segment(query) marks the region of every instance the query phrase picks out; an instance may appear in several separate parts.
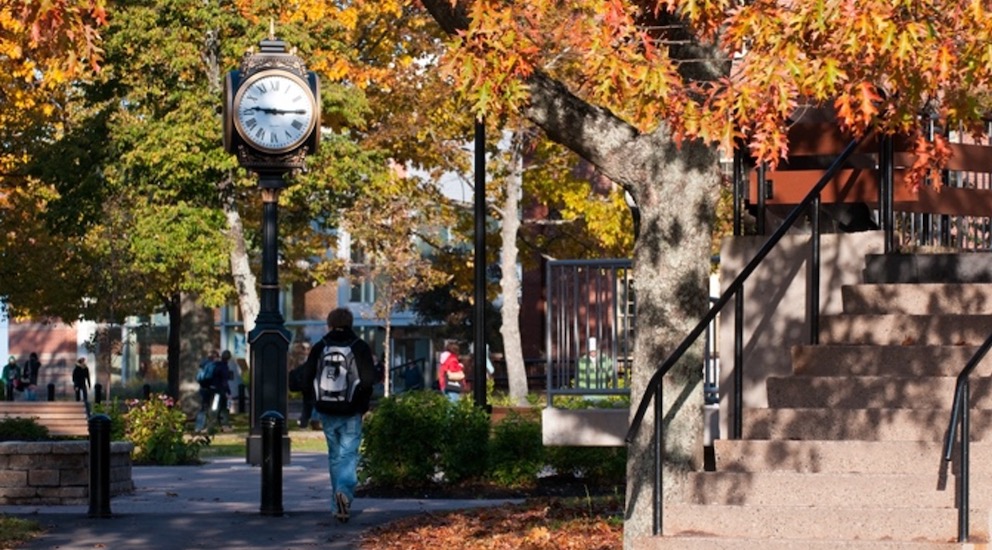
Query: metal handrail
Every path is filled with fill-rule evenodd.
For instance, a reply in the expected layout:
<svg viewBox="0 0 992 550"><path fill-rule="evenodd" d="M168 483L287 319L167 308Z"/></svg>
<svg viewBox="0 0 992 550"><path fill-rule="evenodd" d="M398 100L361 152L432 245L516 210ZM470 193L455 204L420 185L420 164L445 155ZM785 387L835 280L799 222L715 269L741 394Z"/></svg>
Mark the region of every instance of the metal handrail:
<svg viewBox="0 0 992 550"><path fill-rule="evenodd" d="M850 142L827 169L825 173L804 198L786 217L782 223L696 325L655 372L649 380L626 435L625 442L629 445L639 430L651 398L657 393L655 432L655 445L654 468L656 477L655 486L653 533L657 537L662 531L662 492L660 444L662 433L659 413L662 406L661 399L661 383L663 376L669 372L735 294L742 288L744 283L762 261L785 235L792 226L819 196L822 191L840 170L853 153L871 133ZM735 403L735 414L738 419L742 412L742 404L738 399ZM735 365L735 370L743 369L742 365Z"/></svg>
<svg viewBox="0 0 992 550"><path fill-rule="evenodd" d="M969 537L969 519L968 514L969 504L970 482L969 454L970 440L969 403L970 399L969 378L979 363L992 347L992 334L981 345L959 374L956 380L955 392L951 409L951 417L943 448L943 459L949 463L952 459L953 442L958 424L961 426L960 449L960 469L958 477L958 493L959 497L958 508L958 542L967 542Z"/></svg>
<svg viewBox="0 0 992 550"><path fill-rule="evenodd" d="M412 389L420 389L424 387L422 380L423 374L427 365L427 358L417 358L389 368L389 373L387 379L391 380L395 376L397 372L404 372L407 368L412 367L416 368L420 372L421 378L421 385L416 388L410 388L404 387L403 392L398 393L404 393Z"/></svg>

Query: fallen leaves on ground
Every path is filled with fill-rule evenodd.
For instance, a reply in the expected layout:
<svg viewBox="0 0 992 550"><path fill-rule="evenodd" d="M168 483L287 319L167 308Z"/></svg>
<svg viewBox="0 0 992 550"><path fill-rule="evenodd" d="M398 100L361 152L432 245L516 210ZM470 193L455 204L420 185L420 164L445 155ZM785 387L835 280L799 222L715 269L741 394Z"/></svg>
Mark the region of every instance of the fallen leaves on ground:
<svg viewBox="0 0 992 550"><path fill-rule="evenodd" d="M373 529L364 535L361 548L367 550L485 549L490 550L609 550L622 548L622 507L618 499L611 498L573 499L545 498L527 500L522 504L438 514L424 514L407 518Z"/></svg>

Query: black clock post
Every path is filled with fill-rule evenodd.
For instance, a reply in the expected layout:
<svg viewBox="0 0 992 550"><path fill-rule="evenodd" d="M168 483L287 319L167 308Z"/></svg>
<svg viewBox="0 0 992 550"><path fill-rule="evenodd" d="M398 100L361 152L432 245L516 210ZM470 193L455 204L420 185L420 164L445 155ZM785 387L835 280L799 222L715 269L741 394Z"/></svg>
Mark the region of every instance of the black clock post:
<svg viewBox="0 0 992 550"><path fill-rule="evenodd" d="M263 201L262 264L260 291L260 309L254 328L247 336L250 348L251 386L250 431L247 442L247 462L262 466L261 514L266 515L282 515L282 465L289 462L290 443L286 424L287 402L287 364L290 339L279 305L280 287L278 277L278 196L287 183L287 175L305 168L305 156L316 151L320 133L319 83L315 74L307 71L301 58L288 51L284 42L271 36L260 43L260 52L246 55L239 70L229 72L226 80L224 108L224 142L226 151L237 156L240 165L258 174Z"/></svg>

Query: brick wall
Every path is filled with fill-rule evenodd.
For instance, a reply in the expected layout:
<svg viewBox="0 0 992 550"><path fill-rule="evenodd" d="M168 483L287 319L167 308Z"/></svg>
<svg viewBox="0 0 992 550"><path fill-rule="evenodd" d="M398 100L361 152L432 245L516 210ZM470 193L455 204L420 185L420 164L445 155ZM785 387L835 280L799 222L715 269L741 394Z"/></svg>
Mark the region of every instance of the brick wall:
<svg viewBox="0 0 992 550"><path fill-rule="evenodd" d="M0 505L70 505L87 504L89 496L89 441L52 441L48 442L0 442ZM112 442L111 449L110 496L133 492L131 452L134 444L126 442Z"/></svg>

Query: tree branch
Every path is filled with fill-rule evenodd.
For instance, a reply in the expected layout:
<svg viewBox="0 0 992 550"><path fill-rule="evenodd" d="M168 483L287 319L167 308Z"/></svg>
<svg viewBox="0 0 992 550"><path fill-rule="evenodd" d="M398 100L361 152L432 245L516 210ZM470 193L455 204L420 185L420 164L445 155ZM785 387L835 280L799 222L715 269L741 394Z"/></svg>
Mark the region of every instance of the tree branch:
<svg viewBox="0 0 992 550"><path fill-rule="evenodd" d="M655 136L642 134L634 127L604 108L592 105L574 94L561 82L540 71L536 71L525 81L531 90L530 103L523 114L541 128L554 141L563 145L594 165L607 177L627 190L646 180L641 170L650 165L648 161L658 151L650 142L655 142ZM452 35L467 28L470 22L464 4L460 2L453 6L450 0L422 0L422 4L445 32ZM663 143L668 141L667 126L659 129ZM643 146L631 147L637 141L648 141Z"/></svg>

